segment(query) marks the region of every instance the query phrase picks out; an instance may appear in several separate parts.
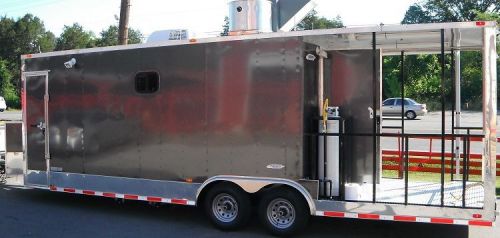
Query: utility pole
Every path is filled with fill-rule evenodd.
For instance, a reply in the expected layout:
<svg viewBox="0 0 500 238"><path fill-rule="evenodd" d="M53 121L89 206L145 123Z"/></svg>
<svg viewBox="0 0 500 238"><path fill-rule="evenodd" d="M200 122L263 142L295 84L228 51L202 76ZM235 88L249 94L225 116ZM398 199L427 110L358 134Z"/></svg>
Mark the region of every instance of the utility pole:
<svg viewBox="0 0 500 238"><path fill-rule="evenodd" d="M119 24L119 32L118 41L120 45L126 45L128 42L128 28L129 16L130 4L130 0L121 0L121 6Z"/></svg>

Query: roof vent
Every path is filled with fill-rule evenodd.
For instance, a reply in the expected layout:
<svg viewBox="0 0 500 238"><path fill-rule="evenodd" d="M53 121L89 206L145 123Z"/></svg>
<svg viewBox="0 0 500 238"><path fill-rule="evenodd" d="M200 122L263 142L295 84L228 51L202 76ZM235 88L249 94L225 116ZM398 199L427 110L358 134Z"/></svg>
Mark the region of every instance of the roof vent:
<svg viewBox="0 0 500 238"><path fill-rule="evenodd" d="M281 31L291 31L297 24L301 22L306 15L316 6L315 2L310 0L231 0L228 2L229 12L229 25L230 35L250 34Z"/></svg>

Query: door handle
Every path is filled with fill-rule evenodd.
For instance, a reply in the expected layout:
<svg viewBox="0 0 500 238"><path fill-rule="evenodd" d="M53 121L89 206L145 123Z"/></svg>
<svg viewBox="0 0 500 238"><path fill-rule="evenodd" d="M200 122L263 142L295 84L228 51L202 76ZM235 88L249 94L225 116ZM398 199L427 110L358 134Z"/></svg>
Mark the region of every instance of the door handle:
<svg viewBox="0 0 500 238"><path fill-rule="evenodd" d="M31 124L30 126L34 128L37 128L43 131L45 130L45 123L44 123L40 121L38 124Z"/></svg>

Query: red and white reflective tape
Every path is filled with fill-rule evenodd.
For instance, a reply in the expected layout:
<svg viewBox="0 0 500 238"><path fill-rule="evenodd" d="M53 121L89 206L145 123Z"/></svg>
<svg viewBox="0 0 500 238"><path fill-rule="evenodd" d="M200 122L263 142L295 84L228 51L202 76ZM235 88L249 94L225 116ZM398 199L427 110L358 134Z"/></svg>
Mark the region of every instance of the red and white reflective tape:
<svg viewBox="0 0 500 238"><path fill-rule="evenodd" d="M105 192L89 190L84 190L72 188L63 188L54 186L50 186L49 188L51 192L52 191L70 193L87 195L94 196L99 196L111 198L117 198L131 200L136 200L154 202L167 203L172 204L185 205L189 205L194 206L196 203L193 201L185 199L171 198L167 198L152 196L143 196L131 194L122 194L110 192Z"/></svg>
<svg viewBox="0 0 500 238"><path fill-rule="evenodd" d="M460 225L483 226L493 226L493 221L477 220L465 220L446 218L421 217L413 216L384 215L367 213L350 213L346 212L326 211L317 211L316 214L318 216L332 217L345 218L352 218L374 220L385 220L392 221L413 222L417 222L439 224L449 224Z"/></svg>

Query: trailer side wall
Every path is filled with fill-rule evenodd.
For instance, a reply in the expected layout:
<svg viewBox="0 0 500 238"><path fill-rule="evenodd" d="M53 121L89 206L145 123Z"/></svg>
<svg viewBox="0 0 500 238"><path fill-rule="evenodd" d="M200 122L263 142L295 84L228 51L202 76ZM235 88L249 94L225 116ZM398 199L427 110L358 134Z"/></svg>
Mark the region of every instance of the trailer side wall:
<svg viewBox="0 0 500 238"><path fill-rule="evenodd" d="M310 79L312 70L305 69L304 57L306 46L300 37L281 38L158 47L25 59L25 71L49 70L49 108L51 164L52 170L63 172L164 180L202 182L208 177L221 174L278 177L293 179L303 178L307 166L304 162L304 109L314 107L306 98L314 97L315 93L304 93L304 83L315 79ZM135 78L138 72L158 72L160 79L159 91L150 94L138 93L135 88ZM28 169L43 170L43 155L31 145L41 141L34 128L31 137L28 130ZM35 105L27 108L27 120L36 123L39 111L29 110L41 102L27 93L27 102ZM77 63L74 68L66 69L63 63L75 57Z"/></svg>

